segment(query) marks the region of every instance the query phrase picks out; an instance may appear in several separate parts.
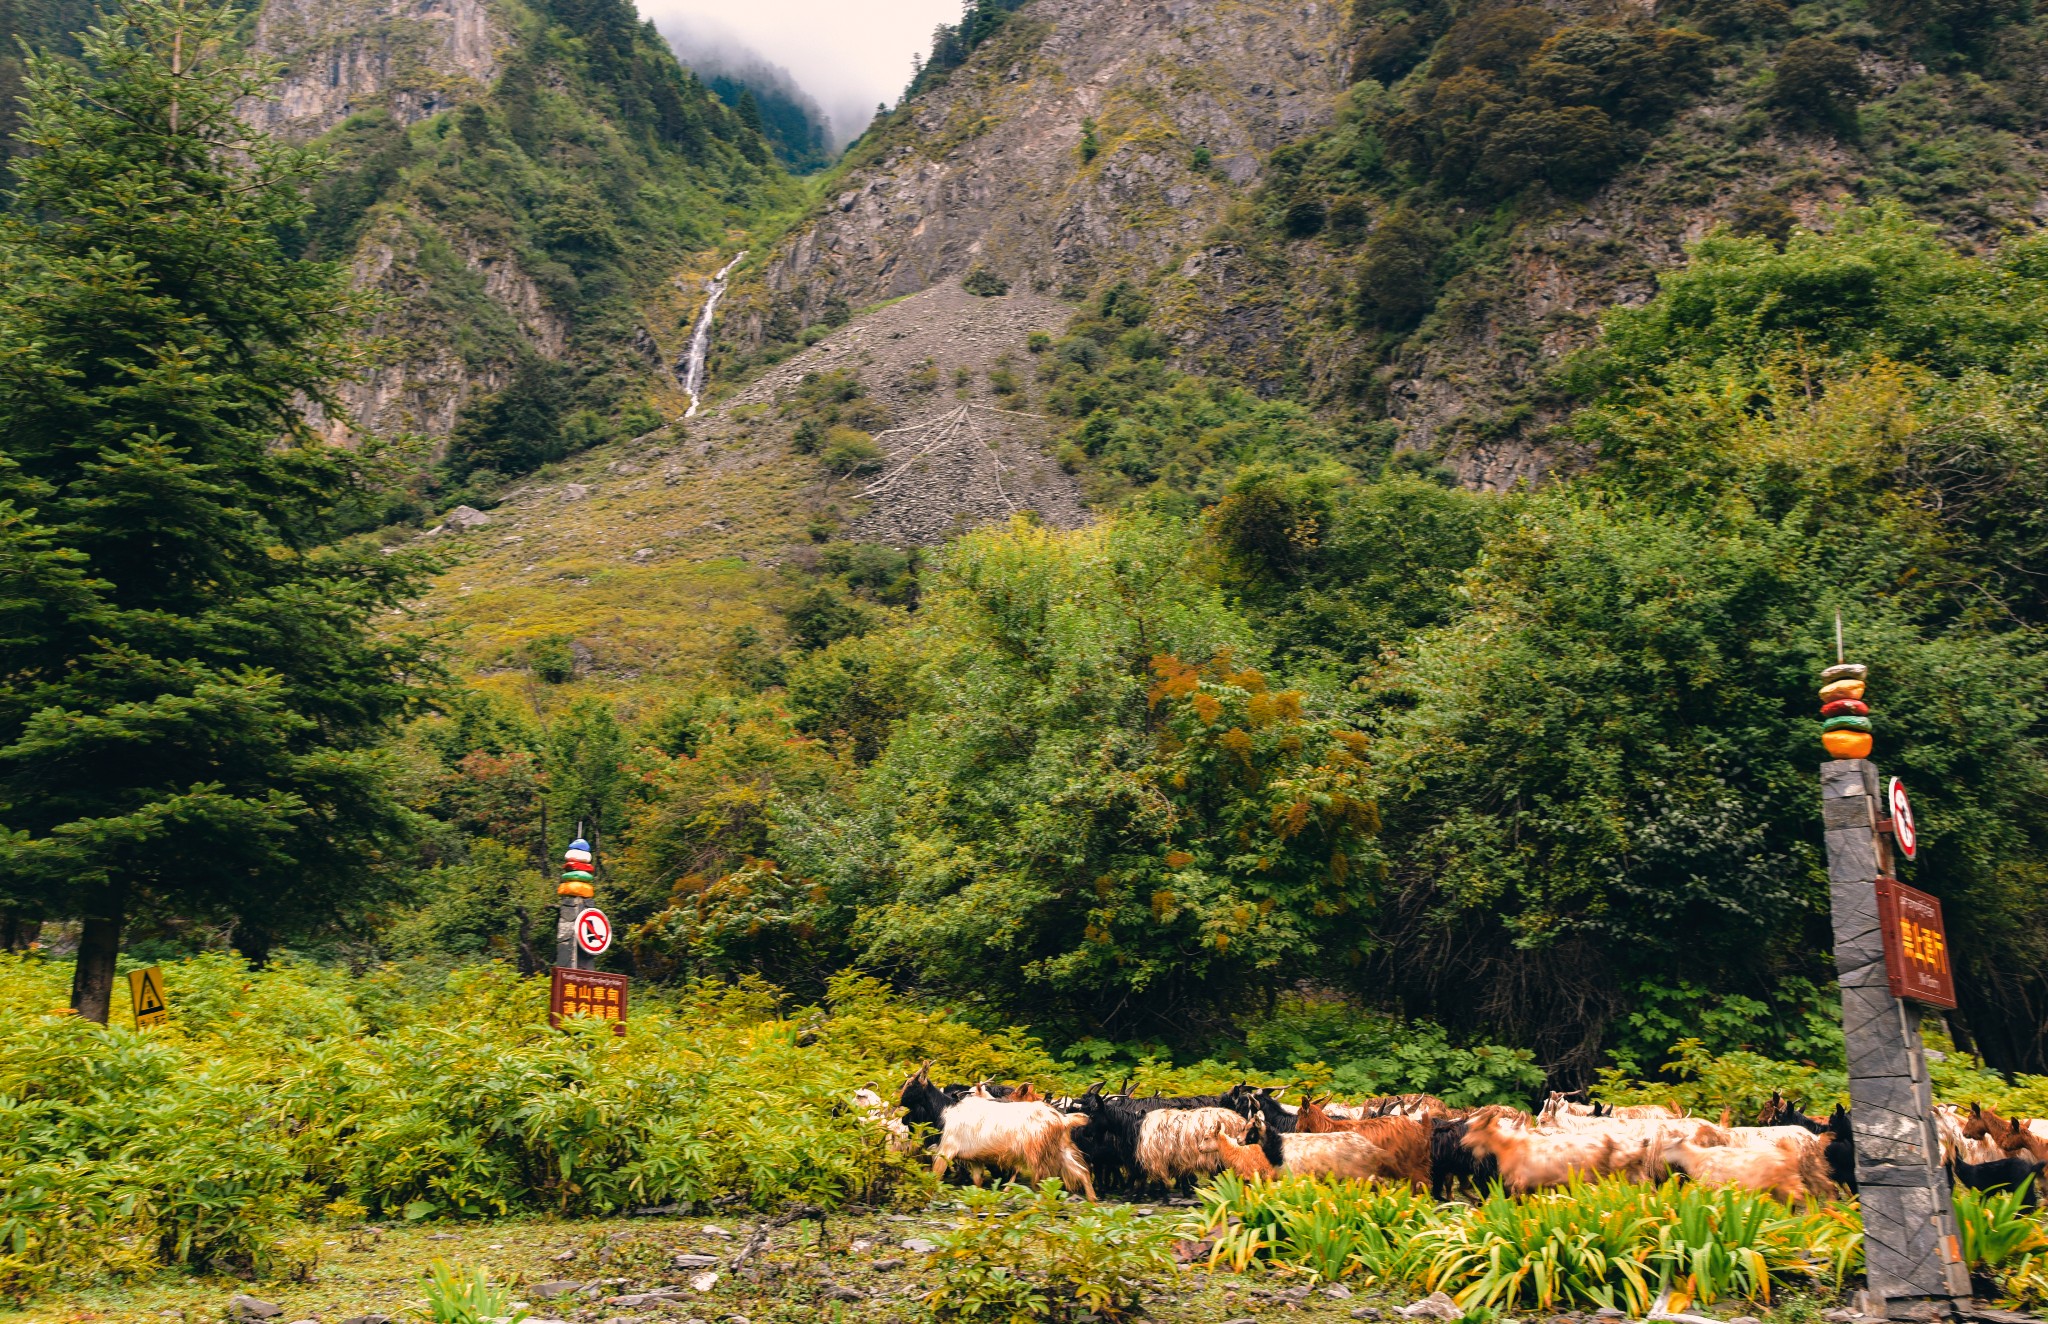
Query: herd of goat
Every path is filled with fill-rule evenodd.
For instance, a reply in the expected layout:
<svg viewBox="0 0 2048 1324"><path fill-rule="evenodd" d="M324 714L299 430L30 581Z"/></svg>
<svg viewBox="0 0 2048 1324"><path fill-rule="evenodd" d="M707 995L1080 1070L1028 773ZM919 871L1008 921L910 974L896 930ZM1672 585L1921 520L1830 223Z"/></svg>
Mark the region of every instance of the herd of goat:
<svg viewBox="0 0 2048 1324"><path fill-rule="evenodd" d="M1169 1097L1105 1093L1100 1083L1075 1098L1044 1098L1029 1085L935 1085L925 1064L905 1083L893 1108L872 1089L859 1091L857 1102L905 1154L930 1149L935 1175L961 1163L978 1186L990 1170L1035 1184L1051 1178L1093 1200L1099 1190L1170 1191L1225 1169L1251 1179L1294 1173L1403 1184L1441 1200L1494 1187L1515 1195L1613 1174L1653 1184L1673 1177L1764 1192L1787 1204L1832 1199L1857 1189L1851 1115L1839 1106L1825 1122L1776 1095L1753 1127L1691 1116L1675 1105L1608 1106L1552 1092L1535 1113L1501 1105L1454 1109L1435 1096L1409 1093L1349 1104L1303 1096L1299 1105L1284 1105L1278 1089L1240 1084L1221 1094ZM1935 1111L1944 1159L1957 1183L1981 1190L2023 1189L2034 1204L2048 1152L2048 1121L2007 1119L1973 1104L1967 1113L1944 1104Z"/></svg>

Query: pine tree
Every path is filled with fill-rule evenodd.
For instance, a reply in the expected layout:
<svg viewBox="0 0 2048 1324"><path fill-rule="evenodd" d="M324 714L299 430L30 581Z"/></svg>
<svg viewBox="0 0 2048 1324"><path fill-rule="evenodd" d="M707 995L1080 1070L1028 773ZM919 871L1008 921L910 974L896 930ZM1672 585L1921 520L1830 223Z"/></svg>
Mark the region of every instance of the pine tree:
<svg viewBox="0 0 2048 1324"><path fill-rule="evenodd" d="M744 126L757 135L765 135L766 131L760 104L751 88L742 90L735 107L735 111Z"/></svg>
<svg viewBox="0 0 2048 1324"><path fill-rule="evenodd" d="M332 388L363 361L362 307L340 265L292 260L279 242L302 216L319 157L257 136L236 117L237 101L266 92L277 70L236 49L237 11L178 0L137 0L82 40L83 60L31 59L13 206L0 223L0 675L0 906L83 921L72 1003L83 1017L105 1021L123 925L131 915L166 914L235 922L257 951L293 927L343 915L373 892L379 857L405 838L412 820L390 791L377 741L418 698L424 655L414 638L373 632L372 621L419 592L425 562L336 549L335 511L370 482L362 456L324 445L305 419L309 404L339 414Z"/></svg>

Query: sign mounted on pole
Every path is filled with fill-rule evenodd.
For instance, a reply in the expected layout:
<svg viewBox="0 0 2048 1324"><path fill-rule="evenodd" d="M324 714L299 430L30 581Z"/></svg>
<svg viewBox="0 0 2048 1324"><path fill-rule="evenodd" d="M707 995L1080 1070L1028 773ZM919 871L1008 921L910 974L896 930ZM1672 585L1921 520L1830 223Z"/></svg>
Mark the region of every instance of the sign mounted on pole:
<svg viewBox="0 0 2048 1324"><path fill-rule="evenodd" d="M1875 881L1880 927L1883 937L1887 982L1893 996L1944 1009L1955 1009L1957 1003L1939 899L1886 876Z"/></svg>
<svg viewBox="0 0 2048 1324"><path fill-rule="evenodd" d="M1917 851L1917 833L1907 793L1902 781L1896 777L1889 779L1887 798L1894 842L1901 853L1908 859L1915 858Z"/></svg>
<svg viewBox="0 0 2048 1324"><path fill-rule="evenodd" d="M612 930L607 916L599 909L591 907L580 911L575 918L575 935L579 949L593 956L599 955L608 949L612 940Z"/></svg>
<svg viewBox="0 0 2048 1324"><path fill-rule="evenodd" d="M127 976L131 991L131 1001L136 1027L141 1028L167 1023L169 1015L161 968L152 966L132 971Z"/></svg>
<svg viewBox="0 0 2048 1324"><path fill-rule="evenodd" d="M624 1035L627 1011L628 977L621 974L555 966L552 972L549 1015L550 1025L558 1029L564 1016L595 1016L614 1021L614 1034Z"/></svg>

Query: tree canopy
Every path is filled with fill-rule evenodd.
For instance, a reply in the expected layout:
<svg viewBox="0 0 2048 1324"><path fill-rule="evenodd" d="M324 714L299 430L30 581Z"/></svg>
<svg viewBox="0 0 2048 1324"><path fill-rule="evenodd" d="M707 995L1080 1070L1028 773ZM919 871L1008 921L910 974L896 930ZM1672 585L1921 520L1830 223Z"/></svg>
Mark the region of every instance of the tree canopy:
<svg viewBox="0 0 2048 1324"><path fill-rule="evenodd" d="M280 239L301 216L318 157L250 134L234 108L271 84L274 68L235 49L236 10L169 0L138 0L84 39L81 62L38 56L30 65L14 206L0 221L0 556L10 568L0 648L1 887L14 907L85 920L74 1006L103 1021L122 921L151 908L230 921L255 953L290 927L343 914L377 889L382 855L407 836L409 815L389 792L379 741L415 703L424 662L416 640L377 630L378 619L417 593L424 566L412 555L372 556L333 545L338 507L373 481L363 457L323 445L306 410L336 408L332 387L362 363L361 308L342 266L291 259Z"/></svg>

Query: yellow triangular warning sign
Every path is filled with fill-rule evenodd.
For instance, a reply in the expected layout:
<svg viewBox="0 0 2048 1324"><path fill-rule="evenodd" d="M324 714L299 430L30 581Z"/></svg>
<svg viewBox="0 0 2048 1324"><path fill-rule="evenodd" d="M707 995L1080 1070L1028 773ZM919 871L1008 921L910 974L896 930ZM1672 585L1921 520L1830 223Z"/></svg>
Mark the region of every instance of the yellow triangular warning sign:
<svg viewBox="0 0 2048 1324"><path fill-rule="evenodd" d="M131 999L136 1026L140 1027L158 1024L168 1019L168 1010L161 969L153 966L130 972L128 976L131 988Z"/></svg>

